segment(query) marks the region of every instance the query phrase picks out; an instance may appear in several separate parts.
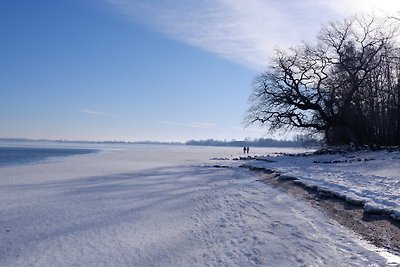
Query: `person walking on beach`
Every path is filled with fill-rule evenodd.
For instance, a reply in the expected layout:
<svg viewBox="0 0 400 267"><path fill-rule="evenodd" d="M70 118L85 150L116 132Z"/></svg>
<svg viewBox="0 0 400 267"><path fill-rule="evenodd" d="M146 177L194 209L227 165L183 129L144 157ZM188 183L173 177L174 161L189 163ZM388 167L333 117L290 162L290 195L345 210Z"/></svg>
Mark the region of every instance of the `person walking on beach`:
<svg viewBox="0 0 400 267"><path fill-rule="evenodd" d="M246 151L248 155L249 153L249 146L247 146Z"/></svg>
<svg viewBox="0 0 400 267"><path fill-rule="evenodd" d="M246 147L243 147L243 153L246 153Z"/></svg>

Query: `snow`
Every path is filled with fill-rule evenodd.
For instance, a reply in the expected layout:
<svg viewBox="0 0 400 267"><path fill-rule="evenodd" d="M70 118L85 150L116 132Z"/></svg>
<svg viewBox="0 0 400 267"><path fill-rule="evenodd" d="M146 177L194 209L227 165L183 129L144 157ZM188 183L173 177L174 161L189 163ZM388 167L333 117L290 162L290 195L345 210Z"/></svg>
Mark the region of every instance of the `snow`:
<svg viewBox="0 0 400 267"><path fill-rule="evenodd" d="M304 157L296 157L288 155L281 155L271 154L261 158L269 161L252 161L249 165L257 167L263 167L284 173L284 175L296 177L302 183L307 186L330 193L344 199L350 203L363 204L365 212L378 213L387 213L395 219L400 219L400 151L390 151L386 150L378 151L373 151L366 150L360 151L334 154L316 155L311 155Z"/></svg>
<svg viewBox="0 0 400 267"><path fill-rule="evenodd" d="M120 150L110 150L93 155L83 155L23 166L0 168L0 266L366 266L381 266L388 263L387 259L353 233L302 202L257 181L253 173L237 167L237 163L222 161L217 163L229 164L230 168L212 168L216 161L212 159L237 157L240 149L232 148L203 148L171 146L136 146ZM305 174L300 169L293 166L292 173ZM274 167L282 169L284 165L274 162Z"/></svg>

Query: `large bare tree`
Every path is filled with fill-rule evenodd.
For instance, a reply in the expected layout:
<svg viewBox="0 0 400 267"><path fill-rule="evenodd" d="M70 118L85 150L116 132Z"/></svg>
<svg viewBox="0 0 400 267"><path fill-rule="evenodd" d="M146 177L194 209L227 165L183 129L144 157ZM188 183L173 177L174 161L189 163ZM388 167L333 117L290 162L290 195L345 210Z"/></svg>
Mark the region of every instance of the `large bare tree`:
<svg viewBox="0 0 400 267"><path fill-rule="evenodd" d="M400 140L378 140L377 136L385 127L376 127L375 123L389 123L389 112L392 117L399 114L399 72L398 47L395 41L396 26L392 19L379 19L371 17L360 16L328 24L321 29L315 45L307 44L284 51L277 51L273 62L267 70L256 78L253 92L250 98L250 106L246 118L247 123L259 123L267 125L271 131L282 129L300 128L324 133L329 144L345 143L367 144L378 143L395 143ZM396 128L400 127L398 117ZM393 131L392 136L397 134Z"/></svg>

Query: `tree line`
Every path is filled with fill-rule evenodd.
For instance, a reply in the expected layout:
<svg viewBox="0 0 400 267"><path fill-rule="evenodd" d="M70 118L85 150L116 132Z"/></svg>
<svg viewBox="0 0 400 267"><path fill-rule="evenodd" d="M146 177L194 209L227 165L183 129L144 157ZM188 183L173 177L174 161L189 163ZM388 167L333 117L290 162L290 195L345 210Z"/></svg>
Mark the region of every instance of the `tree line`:
<svg viewBox="0 0 400 267"><path fill-rule="evenodd" d="M317 140L308 138L304 136L300 135L293 140L278 140L270 138L257 138L252 140L248 138L244 140L234 140L228 141L224 140L224 141L212 139L202 140L190 140L185 143L186 145L199 146L213 146L236 147L243 147L247 146L256 147L300 147L317 145L319 144Z"/></svg>
<svg viewBox="0 0 400 267"><path fill-rule="evenodd" d="M369 16L356 16L339 21L332 22L322 27L314 44L305 44L286 50L277 50L275 56L267 70L256 78L250 100L250 106L245 119L248 124L259 123L267 126L271 132L284 129L302 129L308 132L322 133L327 143L331 145L341 144L370 145L400 145L400 47L398 41L398 20L391 18L376 18Z"/></svg>

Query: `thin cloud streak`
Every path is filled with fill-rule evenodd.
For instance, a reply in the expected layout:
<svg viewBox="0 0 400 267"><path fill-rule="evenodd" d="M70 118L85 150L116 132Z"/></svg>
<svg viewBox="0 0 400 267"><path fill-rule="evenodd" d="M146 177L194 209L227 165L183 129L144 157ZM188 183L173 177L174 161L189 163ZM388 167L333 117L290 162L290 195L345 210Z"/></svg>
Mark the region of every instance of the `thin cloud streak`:
<svg viewBox="0 0 400 267"><path fill-rule="evenodd" d="M82 110L79 112L91 115L102 116L108 116L109 114L102 112L90 110Z"/></svg>
<svg viewBox="0 0 400 267"><path fill-rule="evenodd" d="M393 0L382 0L378 1L358 0L351 1L343 0L332 1L328 0L304 0L300 1L288 0L279 1L269 0L205 0L201 1L195 0L178 1L170 0L159 1L153 0L146 1L138 0L104 0L118 7L128 19L145 23L155 30L162 32L174 39L216 54L235 62L246 65L254 69L260 70L264 68L274 50L278 47L288 47L298 44L303 40L312 40L317 33L322 23L345 16L361 12L390 12L400 9L400 4Z"/></svg>
<svg viewBox="0 0 400 267"><path fill-rule="evenodd" d="M130 117L122 115L110 113L99 111L92 110L88 109L83 109L85 110L80 110L80 112L86 114L95 116L112 117L120 118L128 120L135 120L135 118Z"/></svg>
<svg viewBox="0 0 400 267"><path fill-rule="evenodd" d="M168 125L185 127L192 128L202 128L211 129L216 128L216 124L212 123L200 122L192 122L188 123L182 122L164 121L157 121L157 123L162 124Z"/></svg>
<svg viewBox="0 0 400 267"><path fill-rule="evenodd" d="M256 128L248 127L244 128L236 127L232 127L231 129L236 131L252 133L257 133L264 134L268 133L266 129Z"/></svg>

